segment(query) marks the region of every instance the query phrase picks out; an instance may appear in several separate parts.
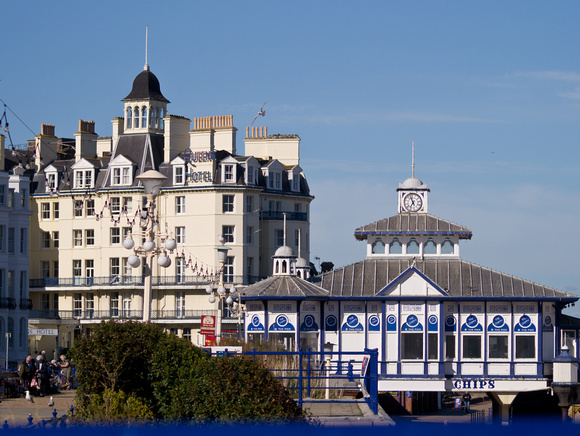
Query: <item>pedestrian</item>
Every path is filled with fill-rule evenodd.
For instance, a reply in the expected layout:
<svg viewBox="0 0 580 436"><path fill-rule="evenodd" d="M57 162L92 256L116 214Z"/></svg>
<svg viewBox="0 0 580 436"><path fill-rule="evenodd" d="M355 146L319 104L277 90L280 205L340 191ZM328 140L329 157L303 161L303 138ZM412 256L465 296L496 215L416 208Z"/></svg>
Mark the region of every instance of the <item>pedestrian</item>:
<svg viewBox="0 0 580 436"><path fill-rule="evenodd" d="M40 397L44 397L50 382L50 378L48 366L48 363L44 361L42 354L37 357L37 369L36 374L40 392Z"/></svg>
<svg viewBox="0 0 580 436"><path fill-rule="evenodd" d="M23 362L19 365L18 370L19 375L22 381L22 384L25 391L29 391L32 378L33 378L36 371L36 367L33 360L29 354Z"/></svg>
<svg viewBox="0 0 580 436"><path fill-rule="evenodd" d="M469 392L465 392L462 397L464 404L465 410L465 414L470 413L470 408L471 394L470 396Z"/></svg>
<svg viewBox="0 0 580 436"><path fill-rule="evenodd" d="M62 354L58 363L61 370L62 381L61 384L61 389L71 389L72 385L72 369L71 362L67 359L66 355Z"/></svg>

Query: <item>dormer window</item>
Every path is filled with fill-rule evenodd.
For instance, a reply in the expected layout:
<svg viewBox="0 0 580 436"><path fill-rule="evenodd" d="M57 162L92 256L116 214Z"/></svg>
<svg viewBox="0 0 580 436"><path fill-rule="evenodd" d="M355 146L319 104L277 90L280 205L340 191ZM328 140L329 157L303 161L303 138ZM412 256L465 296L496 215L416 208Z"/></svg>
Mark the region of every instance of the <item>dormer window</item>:
<svg viewBox="0 0 580 436"><path fill-rule="evenodd" d="M46 173L46 192L52 192L56 191L57 187L58 177L58 173L56 172L49 172L51 173Z"/></svg>
<svg viewBox="0 0 580 436"><path fill-rule="evenodd" d="M230 164L226 164L225 166L224 164L224 181L227 183L233 183L234 181L234 166Z"/></svg>
<svg viewBox="0 0 580 436"><path fill-rule="evenodd" d="M93 188L93 174L94 170L90 169L83 170L74 170L74 189L80 189Z"/></svg>
<svg viewBox="0 0 580 436"><path fill-rule="evenodd" d="M132 169L129 165L125 167L114 167L112 170L112 176L111 185L118 186L127 186L131 184L132 178Z"/></svg>
<svg viewBox="0 0 580 436"><path fill-rule="evenodd" d="M231 184L236 183L237 179L237 162L233 157L228 157L221 162L221 183L227 183Z"/></svg>
<svg viewBox="0 0 580 436"><path fill-rule="evenodd" d="M183 185L185 181L185 179L184 175L185 171L184 166L180 165L178 166L174 166L174 184L177 185Z"/></svg>
<svg viewBox="0 0 580 436"><path fill-rule="evenodd" d="M292 180L292 191L296 192L300 190L300 180L299 175L294 174Z"/></svg>
<svg viewBox="0 0 580 436"><path fill-rule="evenodd" d="M281 173L277 171L276 172L272 171L270 171L268 177L268 185L269 189L281 190Z"/></svg>

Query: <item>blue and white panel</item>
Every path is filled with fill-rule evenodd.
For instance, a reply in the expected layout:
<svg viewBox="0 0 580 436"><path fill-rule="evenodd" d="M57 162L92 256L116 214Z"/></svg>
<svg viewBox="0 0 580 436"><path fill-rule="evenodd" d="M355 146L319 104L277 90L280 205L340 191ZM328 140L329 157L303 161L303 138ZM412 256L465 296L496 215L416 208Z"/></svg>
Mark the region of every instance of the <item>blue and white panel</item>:
<svg viewBox="0 0 580 436"><path fill-rule="evenodd" d="M297 306L295 301L288 301L286 302L274 302L269 304L269 321L268 332L283 333L296 332L297 320Z"/></svg>
<svg viewBox="0 0 580 436"><path fill-rule="evenodd" d="M315 301L305 301L301 303L300 316L300 332L318 332L320 329L320 303Z"/></svg>

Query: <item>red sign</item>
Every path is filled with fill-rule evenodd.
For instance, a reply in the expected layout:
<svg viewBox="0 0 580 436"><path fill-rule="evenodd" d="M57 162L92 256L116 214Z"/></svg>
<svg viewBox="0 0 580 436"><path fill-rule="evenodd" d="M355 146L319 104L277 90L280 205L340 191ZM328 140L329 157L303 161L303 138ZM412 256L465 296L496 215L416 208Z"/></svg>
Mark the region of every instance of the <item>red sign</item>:
<svg viewBox="0 0 580 436"><path fill-rule="evenodd" d="M216 336L215 335L216 321L216 317L214 316L206 315L202 315L201 318L201 324L200 333L204 335Z"/></svg>

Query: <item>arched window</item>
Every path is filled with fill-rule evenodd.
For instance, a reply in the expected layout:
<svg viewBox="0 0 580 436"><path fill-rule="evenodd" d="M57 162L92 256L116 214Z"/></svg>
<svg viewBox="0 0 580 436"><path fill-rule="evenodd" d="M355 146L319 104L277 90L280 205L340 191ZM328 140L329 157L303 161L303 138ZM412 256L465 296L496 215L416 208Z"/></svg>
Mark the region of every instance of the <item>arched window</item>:
<svg viewBox="0 0 580 436"><path fill-rule="evenodd" d="M27 338L28 330L27 332L26 320L23 316L20 320L19 339L19 347L22 347L21 348L26 346Z"/></svg>
<svg viewBox="0 0 580 436"><path fill-rule="evenodd" d="M453 244L450 239L451 238L446 238L441 247L441 254L453 254L454 252L454 248Z"/></svg>
<svg viewBox="0 0 580 436"><path fill-rule="evenodd" d="M394 238L389 245L389 254L402 254L402 246L398 239L396 238Z"/></svg>
<svg viewBox="0 0 580 436"><path fill-rule="evenodd" d="M282 260L282 273L285 274L287 273L287 263L285 259L283 262Z"/></svg>
<svg viewBox="0 0 580 436"><path fill-rule="evenodd" d="M14 343L15 337L14 339L15 334L14 327L14 322L13 318L8 318L8 328L7 332L10 333L11 333L11 335L8 342L9 342L9 347L14 347Z"/></svg>
<svg viewBox="0 0 580 436"><path fill-rule="evenodd" d="M411 238L411 239L407 245L407 254L419 254L419 245L416 240L415 238Z"/></svg>
<svg viewBox="0 0 580 436"><path fill-rule="evenodd" d="M132 109L133 108L129 107L127 109L127 129L131 129L132 127L132 120L133 114Z"/></svg>
<svg viewBox="0 0 580 436"><path fill-rule="evenodd" d="M160 120L159 129L162 130L164 129L164 121L163 119L165 115L166 111L166 110L162 108L160 111Z"/></svg>
<svg viewBox="0 0 580 436"><path fill-rule="evenodd" d="M424 249L424 254L436 254L437 252L436 244L434 242L432 238L429 238L425 244Z"/></svg>
<svg viewBox="0 0 580 436"><path fill-rule="evenodd" d="M140 122L140 114L139 107L135 107L134 113L134 117L135 123L134 121L135 128L139 128Z"/></svg>
<svg viewBox="0 0 580 436"><path fill-rule="evenodd" d="M142 118L141 126L142 128L146 128L147 126L147 108L148 107L144 106L142 108L142 113L141 120Z"/></svg>
<svg viewBox="0 0 580 436"><path fill-rule="evenodd" d="M155 123L154 127L155 129L159 129L160 122L159 121L159 109L157 106L155 109Z"/></svg>
<svg viewBox="0 0 580 436"><path fill-rule="evenodd" d="M275 262L275 274L278 274L279 272L279 262L277 259Z"/></svg>
<svg viewBox="0 0 580 436"><path fill-rule="evenodd" d="M154 111L151 109L149 112L149 127L152 128L154 127L154 120L153 115L154 117Z"/></svg>
<svg viewBox="0 0 580 436"><path fill-rule="evenodd" d="M380 238L376 240L375 241L372 245L372 253L375 254L384 254L385 252L385 245Z"/></svg>

